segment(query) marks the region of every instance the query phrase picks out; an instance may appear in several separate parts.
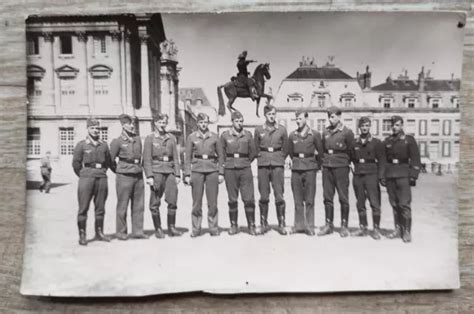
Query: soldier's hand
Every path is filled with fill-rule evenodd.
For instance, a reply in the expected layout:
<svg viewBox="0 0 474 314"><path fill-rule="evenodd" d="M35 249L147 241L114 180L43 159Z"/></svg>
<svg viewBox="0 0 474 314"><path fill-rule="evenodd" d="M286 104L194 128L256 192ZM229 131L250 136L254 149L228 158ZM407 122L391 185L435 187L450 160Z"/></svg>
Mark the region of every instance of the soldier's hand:
<svg viewBox="0 0 474 314"><path fill-rule="evenodd" d="M146 184L150 185L151 186L155 185L154 184L154 178L152 177L146 179Z"/></svg>
<svg viewBox="0 0 474 314"><path fill-rule="evenodd" d="M191 184L191 180L190 176L186 176L184 179L184 183L187 185L190 185Z"/></svg>
<svg viewBox="0 0 474 314"><path fill-rule="evenodd" d="M416 186L416 178L411 178L409 179L410 183L410 186Z"/></svg>
<svg viewBox="0 0 474 314"><path fill-rule="evenodd" d="M386 179L380 179L379 182L381 186L386 187Z"/></svg>
<svg viewBox="0 0 474 314"><path fill-rule="evenodd" d="M176 181L177 186L181 181L180 177L177 176L175 177Z"/></svg>
<svg viewBox="0 0 474 314"><path fill-rule="evenodd" d="M220 184L224 182L224 176L223 175L219 175L218 179L218 183Z"/></svg>

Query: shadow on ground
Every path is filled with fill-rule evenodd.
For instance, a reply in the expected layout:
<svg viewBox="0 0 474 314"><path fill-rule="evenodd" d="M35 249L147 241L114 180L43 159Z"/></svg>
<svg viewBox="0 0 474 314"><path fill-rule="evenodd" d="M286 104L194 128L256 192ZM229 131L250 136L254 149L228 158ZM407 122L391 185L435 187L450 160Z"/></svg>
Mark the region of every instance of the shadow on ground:
<svg viewBox="0 0 474 314"><path fill-rule="evenodd" d="M26 184L26 189L29 190L38 190L42 183L42 181L27 181ZM71 184L69 183L51 183L51 189Z"/></svg>

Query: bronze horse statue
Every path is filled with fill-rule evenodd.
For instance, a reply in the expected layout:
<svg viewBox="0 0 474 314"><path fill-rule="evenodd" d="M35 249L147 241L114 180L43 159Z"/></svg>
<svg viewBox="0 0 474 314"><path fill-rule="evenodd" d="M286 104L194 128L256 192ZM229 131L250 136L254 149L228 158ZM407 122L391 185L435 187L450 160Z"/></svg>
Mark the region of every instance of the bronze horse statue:
<svg viewBox="0 0 474 314"><path fill-rule="evenodd" d="M218 112L221 116L225 115L225 110L224 101L221 89L224 88L224 91L228 99L227 107L230 112L237 110L232 106L237 97L244 98L251 98L249 90L246 86L236 86L236 82L237 80L233 78L231 81L223 85L217 87L218 96L219 102L219 108ZM256 114L258 118L259 116L258 111L261 98L264 97L267 99L268 104L273 97L271 95L265 94L265 79L270 79L271 77L269 70L269 63L259 64L256 68L252 77L255 83L254 85L255 87L257 96L255 100L257 105L256 108Z"/></svg>

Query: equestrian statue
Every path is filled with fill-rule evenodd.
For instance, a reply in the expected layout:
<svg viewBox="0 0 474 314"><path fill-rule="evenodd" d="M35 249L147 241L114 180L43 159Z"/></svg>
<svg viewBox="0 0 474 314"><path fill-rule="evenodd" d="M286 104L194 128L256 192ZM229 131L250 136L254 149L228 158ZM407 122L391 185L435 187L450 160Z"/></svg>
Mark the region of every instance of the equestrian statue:
<svg viewBox="0 0 474 314"><path fill-rule="evenodd" d="M265 96L268 104L273 97L271 95L265 94L265 79L270 79L271 77L269 70L269 64L267 63L258 65L255 69L254 74L250 78L247 67L250 63L257 62L254 60L246 60L247 55L247 51L243 51L238 57L237 67L238 69L238 75L232 77L230 82L217 87L219 103L219 108L218 112L221 116L225 115L225 108L224 101L221 89L224 88L224 91L228 99L227 107L230 112L234 111L236 109L232 106L236 98L251 98L252 101L256 101L256 115L259 117L258 111L261 98Z"/></svg>

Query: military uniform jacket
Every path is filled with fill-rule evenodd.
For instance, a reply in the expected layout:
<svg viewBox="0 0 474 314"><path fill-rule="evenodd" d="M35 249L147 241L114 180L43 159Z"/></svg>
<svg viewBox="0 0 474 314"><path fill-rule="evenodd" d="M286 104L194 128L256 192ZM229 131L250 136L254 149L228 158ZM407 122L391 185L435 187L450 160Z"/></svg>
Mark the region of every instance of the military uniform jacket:
<svg viewBox="0 0 474 314"><path fill-rule="evenodd" d="M149 135L145 138L143 154L143 165L146 178L153 177L153 173L174 173L175 176L180 177L180 170L179 155L177 149L177 141L174 135L168 132L161 136L158 132L156 132Z"/></svg>
<svg viewBox="0 0 474 314"><path fill-rule="evenodd" d="M112 162L109 149L107 143L99 139L95 144L89 137L86 139L78 142L74 150L72 164L74 171L79 177L107 177L106 172L109 167L115 173L115 167Z"/></svg>
<svg viewBox="0 0 474 314"><path fill-rule="evenodd" d="M388 136L383 142L387 164L386 162L384 177L387 178L393 178L408 177L417 179L420 171L421 164L418 146L413 136L405 134L402 132L395 136Z"/></svg>
<svg viewBox="0 0 474 314"><path fill-rule="evenodd" d="M116 173L127 174L137 174L142 173L142 164L141 166L142 158L142 145L141 140L139 136L132 137L128 137L125 135L120 136L120 137L113 139L110 145L110 151L112 162L115 164L117 156L119 160L116 167Z"/></svg>
<svg viewBox="0 0 474 314"><path fill-rule="evenodd" d="M229 169L241 168L245 168L250 167L251 163L256 156L256 152L255 145L252 134L248 130L243 130L239 133L233 128L223 132L220 138L221 144L224 154L223 153L224 161L224 168Z"/></svg>
<svg viewBox="0 0 474 314"><path fill-rule="evenodd" d="M335 168L340 167L345 167L349 166L350 160L350 149L351 145L354 140L354 135L352 131L340 123L339 125L334 128L328 127L323 131L323 137L322 139L324 148L323 167Z"/></svg>
<svg viewBox="0 0 474 314"><path fill-rule="evenodd" d="M43 157L40 161L40 167L43 171L43 169L50 171L51 171L52 168L51 165L50 159L46 157Z"/></svg>
<svg viewBox="0 0 474 314"><path fill-rule="evenodd" d="M379 178L383 178L384 173L385 169L385 151L381 141L379 139L372 137L369 133L369 136L365 140L360 137L354 140L353 145L352 143L350 153L351 160L354 165L354 174L377 174Z"/></svg>
<svg viewBox="0 0 474 314"><path fill-rule="evenodd" d="M189 135L186 143L185 152L185 176L190 176L191 171L204 173L219 172L219 174L223 174L223 152L221 144L217 134L209 131L205 134L203 134L198 130Z"/></svg>
<svg viewBox="0 0 474 314"><path fill-rule="evenodd" d="M288 154L288 136L286 128L276 123L273 127L266 124L256 127L255 131L254 140L258 158L257 157L259 167L264 166L284 166L286 157Z"/></svg>
<svg viewBox="0 0 474 314"><path fill-rule="evenodd" d="M310 128L306 125L300 133L296 130L290 133L288 144L288 152L291 159L292 157L292 170L307 170L320 169L322 161L323 149L322 141L320 133Z"/></svg>

